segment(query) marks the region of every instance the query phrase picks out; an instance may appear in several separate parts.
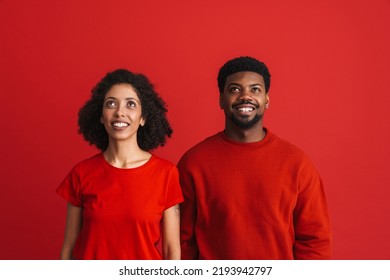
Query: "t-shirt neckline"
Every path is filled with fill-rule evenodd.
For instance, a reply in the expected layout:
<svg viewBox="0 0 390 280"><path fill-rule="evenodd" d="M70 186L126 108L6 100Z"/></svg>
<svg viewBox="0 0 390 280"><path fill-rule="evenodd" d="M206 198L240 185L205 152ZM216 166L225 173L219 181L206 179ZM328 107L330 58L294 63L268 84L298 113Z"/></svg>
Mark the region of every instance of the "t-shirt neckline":
<svg viewBox="0 0 390 280"><path fill-rule="evenodd" d="M108 163L104 157L104 156L103 152L99 154L101 160L104 164L106 166L112 170L114 170L120 172L134 172L142 170L149 166L155 158L155 157L152 153L151 156L148 160L148 161L141 165L137 167L129 168L122 168L111 165L109 162Z"/></svg>

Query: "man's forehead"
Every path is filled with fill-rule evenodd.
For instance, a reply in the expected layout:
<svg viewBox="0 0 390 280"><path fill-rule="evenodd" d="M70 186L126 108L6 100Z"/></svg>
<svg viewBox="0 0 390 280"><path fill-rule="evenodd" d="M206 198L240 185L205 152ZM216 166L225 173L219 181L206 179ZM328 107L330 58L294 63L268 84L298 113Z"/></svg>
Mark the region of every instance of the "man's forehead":
<svg viewBox="0 0 390 280"><path fill-rule="evenodd" d="M263 84L264 84L264 77L256 72L248 71L239 71L241 72L237 72L230 75L226 78L226 84L241 81L246 81L257 82Z"/></svg>

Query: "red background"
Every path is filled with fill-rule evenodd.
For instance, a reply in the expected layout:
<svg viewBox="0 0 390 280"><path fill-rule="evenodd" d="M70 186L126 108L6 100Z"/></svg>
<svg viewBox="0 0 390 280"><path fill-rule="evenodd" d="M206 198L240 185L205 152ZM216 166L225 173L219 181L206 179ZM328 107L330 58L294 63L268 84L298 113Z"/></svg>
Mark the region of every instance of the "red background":
<svg viewBox="0 0 390 280"><path fill-rule="evenodd" d="M0 0L1 169L0 238L0 259L56 259L59 255L65 223L65 202L54 193L55 189L75 163L98 151L87 145L77 133L77 111L89 96L91 87L108 71L121 67L146 74L167 103L174 134L165 147L155 151L175 163L190 146L223 128L223 115L218 106L217 71L225 61L235 56L250 55L267 62L272 75L270 94L271 105L265 117L265 125L277 134L305 150L318 168L324 180L332 218L335 259L390 259L390 209L389 130L390 102L389 82L390 48L390 0L266 1L179 1L117 1L54 1L48 0L22 1Z"/></svg>

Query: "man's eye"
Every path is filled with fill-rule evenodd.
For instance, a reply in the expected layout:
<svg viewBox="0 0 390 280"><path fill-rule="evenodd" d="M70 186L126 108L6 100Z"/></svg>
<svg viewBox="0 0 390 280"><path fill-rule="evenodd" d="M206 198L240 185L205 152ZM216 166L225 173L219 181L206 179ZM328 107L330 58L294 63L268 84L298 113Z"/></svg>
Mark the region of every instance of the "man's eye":
<svg viewBox="0 0 390 280"><path fill-rule="evenodd" d="M237 87L231 87L230 90L230 92L238 92L239 90L239 88Z"/></svg>

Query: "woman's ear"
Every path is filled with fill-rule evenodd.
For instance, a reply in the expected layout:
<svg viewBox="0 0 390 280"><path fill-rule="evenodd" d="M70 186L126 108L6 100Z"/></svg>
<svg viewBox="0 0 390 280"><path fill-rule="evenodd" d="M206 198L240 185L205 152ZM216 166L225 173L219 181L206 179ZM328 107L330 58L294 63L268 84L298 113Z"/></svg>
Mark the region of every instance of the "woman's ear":
<svg viewBox="0 0 390 280"><path fill-rule="evenodd" d="M144 126L146 121L144 121L146 120L142 117L140 121L140 125L143 126Z"/></svg>

